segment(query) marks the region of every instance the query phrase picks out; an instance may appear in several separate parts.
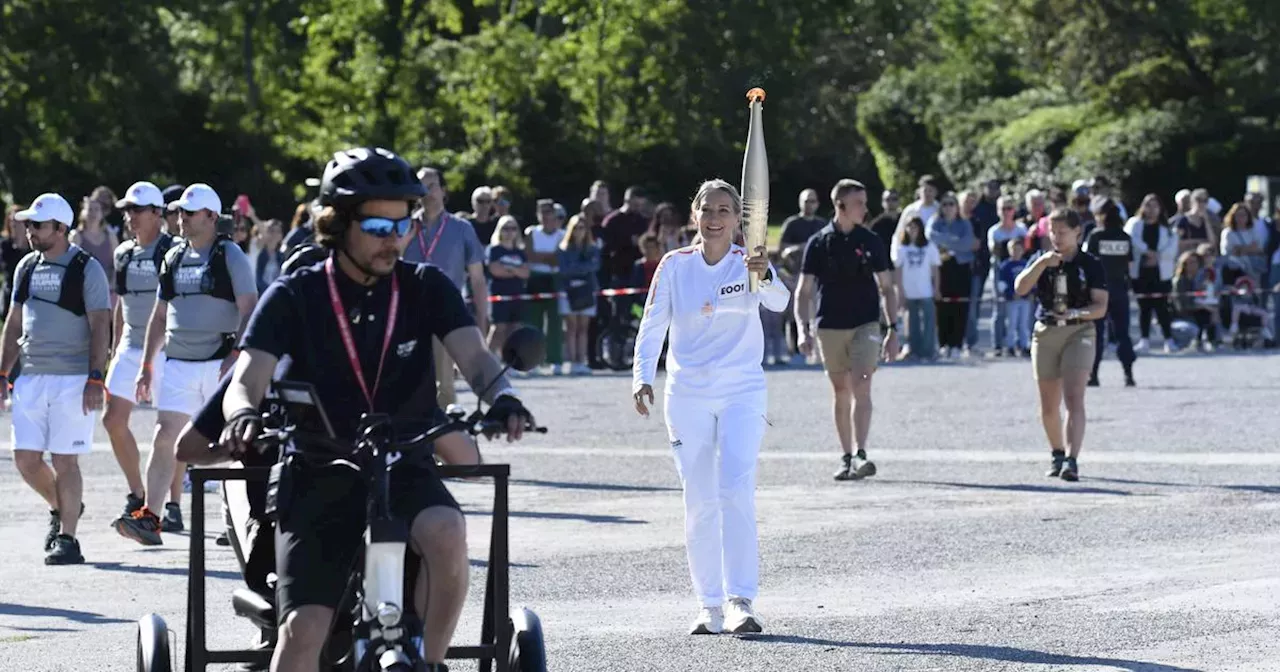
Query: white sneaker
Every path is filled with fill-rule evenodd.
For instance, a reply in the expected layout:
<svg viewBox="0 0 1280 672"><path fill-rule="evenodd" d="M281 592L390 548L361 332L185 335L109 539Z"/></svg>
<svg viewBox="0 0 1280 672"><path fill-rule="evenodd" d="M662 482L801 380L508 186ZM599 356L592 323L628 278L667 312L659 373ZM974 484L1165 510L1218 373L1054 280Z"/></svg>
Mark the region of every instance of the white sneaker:
<svg viewBox="0 0 1280 672"><path fill-rule="evenodd" d="M726 616L724 624L726 631L737 634L748 633L759 633L763 631L763 625L761 620L754 611L750 600L743 598L731 598L726 605Z"/></svg>
<svg viewBox="0 0 1280 672"><path fill-rule="evenodd" d="M1145 353L1149 351L1149 344L1148 339L1142 337L1135 346L1134 350L1139 353Z"/></svg>
<svg viewBox="0 0 1280 672"><path fill-rule="evenodd" d="M690 634L719 634L723 631L724 621L724 615L721 607L703 607L696 618L691 627Z"/></svg>

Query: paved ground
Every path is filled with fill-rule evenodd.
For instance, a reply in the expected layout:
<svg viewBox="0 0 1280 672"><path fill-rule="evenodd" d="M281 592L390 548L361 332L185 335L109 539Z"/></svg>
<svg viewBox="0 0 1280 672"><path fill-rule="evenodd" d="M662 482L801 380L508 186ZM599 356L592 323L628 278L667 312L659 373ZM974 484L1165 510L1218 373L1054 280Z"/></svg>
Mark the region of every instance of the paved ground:
<svg viewBox="0 0 1280 672"><path fill-rule="evenodd" d="M656 670L1280 670L1280 586L1275 559L1280 550L1280 456L1274 451L1280 370L1274 357L1221 355L1149 357L1138 362L1139 389L1123 389L1115 362L1104 363L1102 388L1089 390L1090 423L1079 484L1049 481L1028 363L991 361L893 367L878 375L873 450L881 475L855 484L829 480L836 463L824 379L814 369L770 373L772 427L761 459L758 491L763 587L758 603L768 634L751 638L686 636L694 605L686 572L679 491L661 422L639 420L630 409L627 379L616 376L521 381L550 433L516 448L487 448L488 458L513 464L513 600L536 608L546 626L552 671ZM108 451L87 458L88 511L82 534L87 567L48 568L40 563L44 516L9 464L0 464L0 670L133 670L133 620L155 610L182 632L186 537L169 536L163 548L144 549L115 536L107 524L121 504L123 488ZM237 578L230 550L211 546L210 633L217 645L240 644L249 630L231 617L226 597ZM465 483L454 488L469 511L473 558L485 558L489 508L485 486ZM475 592L457 643L478 640L479 589Z"/></svg>

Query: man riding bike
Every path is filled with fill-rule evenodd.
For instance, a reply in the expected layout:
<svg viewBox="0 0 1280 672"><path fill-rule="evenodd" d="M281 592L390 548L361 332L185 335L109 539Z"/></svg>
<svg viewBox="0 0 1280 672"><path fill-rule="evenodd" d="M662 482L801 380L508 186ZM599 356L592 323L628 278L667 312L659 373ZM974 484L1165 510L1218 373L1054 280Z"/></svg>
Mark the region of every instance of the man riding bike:
<svg viewBox="0 0 1280 672"><path fill-rule="evenodd" d="M501 375L502 366L489 352L455 285L435 267L401 262L399 247L412 230L410 207L425 191L407 162L385 149L363 148L338 152L324 170L319 200L323 208L315 223L317 241L331 251L327 260L279 280L267 290L249 322L223 405L226 421L219 451L243 456L263 428L259 405L281 359L289 358L283 378L312 384L340 442L352 445L362 413L388 413L393 419L430 422L441 417L436 401L431 337L439 338L473 388L479 391ZM320 652L361 545L365 522L366 489L358 474L348 470L311 468L303 460L286 460L291 495L277 503L277 610L280 624L272 671L318 670ZM414 611L423 617L425 659L432 671L446 670L443 662L466 596L469 570L463 515L434 469L430 455L406 455L391 474L391 510L410 523L410 548L420 560L406 564L406 573L415 574ZM486 419L505 428L510 440L518 440L532 419L508 381L501 378L485 396L491 407ZM321 451L324 447L299 440L286 451Z"/></svg>

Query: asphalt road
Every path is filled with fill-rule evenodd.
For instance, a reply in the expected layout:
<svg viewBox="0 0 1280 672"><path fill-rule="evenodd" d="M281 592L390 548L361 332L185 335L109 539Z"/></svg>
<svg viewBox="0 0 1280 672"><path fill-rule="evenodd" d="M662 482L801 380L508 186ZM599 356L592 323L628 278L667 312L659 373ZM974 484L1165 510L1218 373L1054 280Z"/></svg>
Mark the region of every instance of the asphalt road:
<svg viewBox="0 0 1280 672"><path fill-rule="evenodd" d="M696 609L685 565L681 500L660 416L644 421L631 411L627 377L537 378L519 382L549 433L516 447L489 445L487 458L512 463L512 603L531 605L544 619L551 670L574 672L657 670L1126 670L1154 672L1279 669L1280 455L1274 450L1280 371L1273 357L1220 354L1147 357L1137 363L1138 389L1121 388L1118 364L1104 363L1102 388L1088 390L1089 425L1079 484L1045 479L1048 453L1038 422L1034 383L1026 360L890 367L877 375L872 449L880 474L863 482L837 483L829 478L838 462L824 378L814 369L770 373L770 428L760 463L758 496L763 586L757 605L767 628L762 637L692 637L684 633ZM107 526L122 504L124 487L110 453L100 449L85 460L88 510L81 535L87 566L47 567L41 563L45 513L2 454L0 468L0 670L133 670L134 620L154 610L182 633L187 537L167 534L164 547L145 549L118 537ZM476 643L490 516L488 485L461 482L452 486L468 511L474 570L471 601L455 644ZM210 637L217 647L242 644L251 630L232 617L227 598L238 577L230 550L210 545ZM149 436L150 416L139 414L139 435ZM474 663L456 661L453 670L475 670Z"/></svg>

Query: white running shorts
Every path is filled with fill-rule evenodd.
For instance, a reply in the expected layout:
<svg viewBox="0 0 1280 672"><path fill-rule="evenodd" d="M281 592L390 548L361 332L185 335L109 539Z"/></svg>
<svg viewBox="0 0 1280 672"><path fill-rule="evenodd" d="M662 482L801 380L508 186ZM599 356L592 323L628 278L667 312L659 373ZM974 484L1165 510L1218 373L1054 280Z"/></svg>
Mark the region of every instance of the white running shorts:
<svg viewBox="0 0 1280 672"><path fill-rule="evenodd" d="M136 387L137 377L141 367L143 352L142 348L127 348L116 353L109 366L106 382L108 393L113 396L119 397L133 403L137 403L136 396ZM152 367L152 378L153 390L159 390L164 378L163 351L155 357L161 365Z"/></svg>
<svg viewBox="0 0 1280 672"><path fill-rule="evenodd" d="M199 362L183 361L166 358L164 365L164 374L159 386L153 385L153 390L159 390L156 394L156 408L160 411L170 411L192 416L216 393L220 380L221 360Z"/></svg>
<svg viewBox="0 0 1280 672"><path fill-rule="evenodd" d="M12 445L14 450L26 450L63 455L77 455L90 453L98 414L95 410L86 414L83 409L83 397L88 375L46 375L21 373L12 391Z"/></svg>

